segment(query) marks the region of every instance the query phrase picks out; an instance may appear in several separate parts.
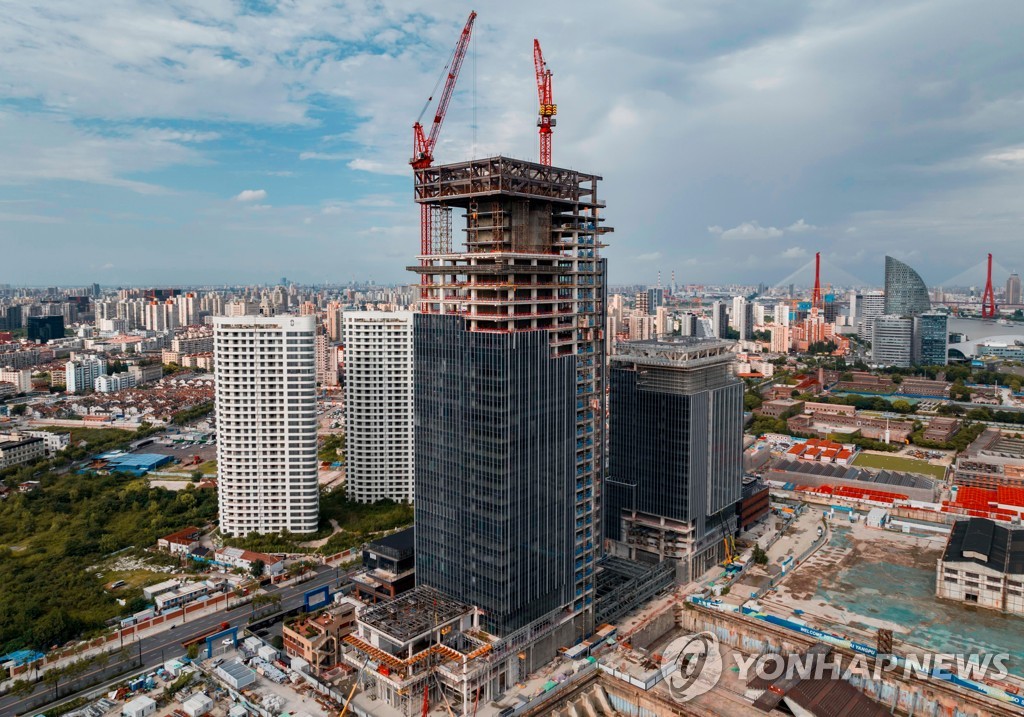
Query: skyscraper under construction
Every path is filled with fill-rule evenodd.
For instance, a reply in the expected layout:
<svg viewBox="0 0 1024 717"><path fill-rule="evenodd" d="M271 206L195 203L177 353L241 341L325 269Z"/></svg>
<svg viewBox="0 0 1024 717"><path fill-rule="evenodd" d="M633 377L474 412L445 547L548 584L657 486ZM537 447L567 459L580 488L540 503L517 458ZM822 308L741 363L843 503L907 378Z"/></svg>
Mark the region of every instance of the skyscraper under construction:
<svg viewBox="0 0 1024 717"><path fill-rule="evenodd" d="M595 565L600 549L599 495L603 476L605 392L605 261L600 257L603 203L598 200L598 176L504 157L415 169L415 201L430 207L418 266L409 267L421 276L421 307L414 319L415 442L415 506L417 582L482 609L484 626L495 635L507 635L539 621L573 621L589 634L594 596ZM465 221L465 249L452 249L453 214L457 209Z"/></svg>

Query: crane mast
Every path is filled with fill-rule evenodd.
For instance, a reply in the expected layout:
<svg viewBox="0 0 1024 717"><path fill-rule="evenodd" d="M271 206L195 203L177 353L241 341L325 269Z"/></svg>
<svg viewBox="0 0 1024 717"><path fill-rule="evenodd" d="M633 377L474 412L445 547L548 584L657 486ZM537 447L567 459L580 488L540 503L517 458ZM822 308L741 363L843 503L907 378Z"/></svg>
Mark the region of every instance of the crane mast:
<svg viewBox="0 0 1024 717"><path fill-rule="evenodd" d="M540 154L540 163L547 166L552 165L552 129L556 124L557 105L553 103L552 94L552 71L548 69L544 60L539 40L534 39L534 59L539 105L537 125L538 125Z"/></svg>
<svg viewBox="0 0 1024 717"><path fill-rule="evenodd" d="M477 13L471 11L450 59L442 71L437 84L444 78L444 86L436 107L429 133L425 133L422 120L433 99L433 93L428 98L413 128L413 155L409 162L414 170L426 169L433 165L434 151L470 40ZM420 204L420 246L421 264L426 265L429 261L426 256L450 250L451 224L450 209ZM421 307L425 312L428 307L426 302L428 277L424 274L421 280Z"/></svg>

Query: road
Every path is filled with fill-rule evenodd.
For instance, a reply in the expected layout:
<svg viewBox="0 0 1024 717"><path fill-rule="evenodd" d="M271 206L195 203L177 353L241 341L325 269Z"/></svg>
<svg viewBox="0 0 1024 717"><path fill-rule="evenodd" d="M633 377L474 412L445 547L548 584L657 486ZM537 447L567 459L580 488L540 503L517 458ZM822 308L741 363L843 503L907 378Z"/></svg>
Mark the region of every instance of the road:
<svg viewBox="0 0 1024 717"><path fill-rule="evenodd" d="M247 623L250 612L244 605L233 611L222 610L190 619L183 624L179 623L175 629L169 629L141 638L141 649L136 641L126 643L135 655L141 654L142 666L137 671L148 670L162 664L167 659L179 656L184 653L181 643L206 632L225 621L241 630ZM304 592L329 584L334 588L337 577L346 574L337 572L334 567L318 566L316 577L299 585L286 587L273 592L281 596L281 608L284 612L302 606ZM0 697L0 715L39 714L45 705L33 705L33 698L38 699L38 693L51 688L39 681L32 695L21 697L6 695ZM110 666L89 671L77 679L88 682L88 678L109 671ZM68 694L61 697L62 701L72 698L76 694ZM94 688L88 687L80 691L84 692Z"/></svg>

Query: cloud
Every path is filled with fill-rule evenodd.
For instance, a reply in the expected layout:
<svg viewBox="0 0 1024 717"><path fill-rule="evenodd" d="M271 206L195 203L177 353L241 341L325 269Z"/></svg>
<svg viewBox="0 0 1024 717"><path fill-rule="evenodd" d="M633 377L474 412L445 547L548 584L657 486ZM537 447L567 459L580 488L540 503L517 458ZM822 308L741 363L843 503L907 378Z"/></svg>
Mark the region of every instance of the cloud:
<svg viewBox="0 0 1024 717"><path fill-rule="evenodd" d="M802 217L794 223L786 227L785 231L797 233L819 229L816 226L806 223Z"/></svg>
<svg viewBox="0 0 1024 717"><path fill-rule="evenodd" d="M391 165L376 161L357 158L347 163L350 169L388 175L403 176L411 174L409 167L404 165Z"/></svg>
<svg viewBox="0 0 1024 717"><path fill-rule="evenodd" d="M717 225L708 227L709 233L717 235L726 240L756 240L777 238L783 236L783 230L773 227L763 227L756 221L748 221L729 229L724 229Z"/></svg>
<svg viewBox="0 0 1024 717"><path fill-rule="evenodd" d="M300 153L299 158L304 161L307 160L330 161L341 161L349 159L351 155L340 153L326 153L320 152L306 151Z"/></svg>
<svg viewBox="0 0 1024 717"><path fill-rule="evenodd" d="M983 159L986 161L1002 164L1019 164L1024 163L1024 148L1017 147L986 155Z"/></svg>
<svg viewBox="0 0 1024 717"><path fill-rule="evenodd" d="M802 247L794 246L782 252L781 257L785 259L794 259L805 258L810 254Z"/></svg>
<svg viewBox="0 0 1024 717"><path fill-rule="evenodd" d="M641 262L652 262L660 260L662 257L662 253L657 251L653 252L645 253L634 256L634 261Z"/></svg>
<svg viewBox="0 0 1024 717"><path fill-rule="evenodd" d="M245 189L232 198L238 202L258 202L264 200L267 196L266 190L262 189Z"/></svg>

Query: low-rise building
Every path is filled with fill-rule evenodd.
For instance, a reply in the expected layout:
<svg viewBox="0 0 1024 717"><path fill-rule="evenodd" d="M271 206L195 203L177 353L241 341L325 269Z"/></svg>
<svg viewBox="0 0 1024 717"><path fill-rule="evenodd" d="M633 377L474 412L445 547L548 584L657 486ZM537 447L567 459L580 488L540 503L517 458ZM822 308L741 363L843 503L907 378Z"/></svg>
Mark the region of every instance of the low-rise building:
<svg viewBox="0 0 1024 717"><path fill-rule="evenodd" d="M758 479L744 479L741 500L736 503L737 521L737 528L739 532L747 530L768 514L770 509L769 500L769 488L764 482Z"/></svg>
<svg viewBox="0 0 1024 717"><path fill-rule="evenodd" d="M1004 527L987 518L971 518L955 523L942 556L937 564L936 583L936 595L940 598L952 600L979 607L1020 615L1024 615L1024 529Z"/></svg>
<svg viewBox="0 0 1024 717"><path fill-rule="evenodd" d="M415 583L414 552L414 528L407 529L368 543L363 551L363 571L352 576L357 595L363 600L375 602L381 599L391 599L413 587Z"/></svg>
<svg viewBox="0 0 1024 717"><path fill-rule="evenodd" d="M1000 486L1009 486L1024 487L1024 440L1004 435L998 428L988 428L975 439L957 459L954 472L954 481L960 485L993 488Z"/></svg>
<svg viewBox="0 0 1024 717"><path fill-rule="evenodd" d="M24 435L42 439L43 440L47 456L51 457L70 446L71 433L57 433L50 431L23 431Z"/></svg>
<svg viewBox="0 0 1024 717"><path fill-rule="evenodd" d="M764 402L758 411L761 415L774 418L779 418L785 416L791 416L804 410L805 402L790 398L781 398Z"/></svg>
<svg viewBox="0 0 1024 717"><path fill-rule="evenodd" d="M193 527L189 527L173 533L159 538L157 545L160 550L164 550L172 554L187 555L200 546L199 540L201 536L202 532L199 528Z"/></svg>
<svg viewBox="0 0 1024 717"><path fill-rule="evenodd" d="M265 574L272 576L280 574L284 568L284 561L277 556L226 546L216 550L214 557L216 562L228 566L242 569L246 571L251 571L253 565L258 561L262 561Z"/></svg>
<svg viewBox="0 0 1024 717"><path fill-rule="evenodd" d="M160 380L163 376L163 370L162 365L158 363L151 364L133 365L128 367L128 373L131 374L135 381L135 385L141 385Z"/></svg>
<svg viewBox="0 0 1024 717"><path fill-rule="evenodd" d="M342 647L344 643L344 637L354 632L356 623L355 603L344 599L341 603L311 617L300 615L283 626L282 633L285 652L291 657L301 659L307 663L311 674L318 675L338 665L342 660Z"/></svg>
<svg viewBox="0 0 1024 717"><path fill-rule="evenodd" d="M937 417L929 420L928 424L923 432L922 437L926 440L937 442L945 442L950 440L961 428L961 421L955 418L949 417Z"/></svg>
<svg viewBox="0 0 1024 717"><path fill-rule="evenodd" d="M154 601L157 611L161 612L188 604L213 593L221 588L220 584L210 580L200 582L185 583L174 589L156 596Z"/></svg>
<svg viewBox="0 0 1024 717"><path fill-rule="evenodd" d="M43 439L17 433L0 434L0 469L4 469L45 457L46 453L46 447Z"/></svg>
<svg viewBox="0 0 1024 717"><path fill-rule="evenodd" d="M853 415L836 413L830 410L826 412L808 412L788 419L787 424L790 430L800 433L816 433L823 436L838 433L853 435L857 434L870 439L902 443L906 442L913 430L913 422L865 416L859 413Z"/></svg>

